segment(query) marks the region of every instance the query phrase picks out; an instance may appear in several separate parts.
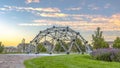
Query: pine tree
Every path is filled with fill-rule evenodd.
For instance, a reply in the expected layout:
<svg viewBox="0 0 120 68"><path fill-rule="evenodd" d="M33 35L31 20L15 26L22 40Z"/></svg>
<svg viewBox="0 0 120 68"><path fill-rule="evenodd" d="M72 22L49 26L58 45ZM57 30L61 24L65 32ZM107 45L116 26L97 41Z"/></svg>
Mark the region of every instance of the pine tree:
<svg viewBox="0 0 120 68"><path fill-rule="evenodd" d="M99 26L95 32L96 33L92 35L92 40L93 48L97 49L100 48L108 48L109 46L107 42L105 42L104 37L103 38L102 33L104 32L100 31L100 27Z"/></svg>

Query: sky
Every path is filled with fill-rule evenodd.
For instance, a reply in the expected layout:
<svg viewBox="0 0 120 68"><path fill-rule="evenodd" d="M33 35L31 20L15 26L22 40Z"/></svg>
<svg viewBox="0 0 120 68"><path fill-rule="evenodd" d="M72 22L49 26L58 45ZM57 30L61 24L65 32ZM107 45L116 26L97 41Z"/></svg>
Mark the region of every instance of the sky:
<svg viewBox="0 0 120 68"><path fill-rule="evenodd" d="M0 41L6 46L16 46L20 43L23 38L25 38L27 43L29 43L39 32L40 31L53 26L53 25L58 26L68 26L74 30L80 32L83 37L90 42L92 41L91 35L93 34L97 27L100 27L103 32L103 35L106 41L113 41L117 36L120 37L120 4L120 0L1 0L0 3Z"/></svg>

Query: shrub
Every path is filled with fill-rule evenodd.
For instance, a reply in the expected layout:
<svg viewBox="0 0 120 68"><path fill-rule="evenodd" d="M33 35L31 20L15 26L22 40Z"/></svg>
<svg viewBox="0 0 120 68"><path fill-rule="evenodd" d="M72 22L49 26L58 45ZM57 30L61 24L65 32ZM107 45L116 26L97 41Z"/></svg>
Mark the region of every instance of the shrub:
<svg viewBox="0 0 120 68"><path fill-rule="evenodd" d="M1 41L0 44L0 53L2 53L4 49L4 44L3 46Z"/></svg>
<svg viewBox="0 0 120 68"><path fill-rule="evenodd" d="M42 43L39 43L37 47L37 51L38 53L42 52L46 52L46 49Z"/></svg>
<svg viewBox="0 0 120 68"><path fill-rule="evenodd" d="M113 47L114 48L120 48L120 37L118 37L114 40Z"/></svg>
<svg viewBox="0 0 120 68"><path fill-rule="evenodd" d="M100 49L94 50L91 54L93 59L107 61L113 61L120 62L120 49L116 49L112 48L114 49L106 48L108 49Z"/></svg>

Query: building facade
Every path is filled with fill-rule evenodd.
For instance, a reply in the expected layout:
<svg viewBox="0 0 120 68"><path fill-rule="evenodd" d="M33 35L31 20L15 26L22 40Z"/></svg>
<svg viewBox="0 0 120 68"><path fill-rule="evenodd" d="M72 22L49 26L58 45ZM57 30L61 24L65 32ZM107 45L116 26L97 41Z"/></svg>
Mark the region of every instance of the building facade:
<svg viewBox="0 0 120 68"><path fill-rule="evenodd" d="M18 49L16 47L10 46L12 47L5 47L4 49L4 53L13 53L18 52Z"/></svg>

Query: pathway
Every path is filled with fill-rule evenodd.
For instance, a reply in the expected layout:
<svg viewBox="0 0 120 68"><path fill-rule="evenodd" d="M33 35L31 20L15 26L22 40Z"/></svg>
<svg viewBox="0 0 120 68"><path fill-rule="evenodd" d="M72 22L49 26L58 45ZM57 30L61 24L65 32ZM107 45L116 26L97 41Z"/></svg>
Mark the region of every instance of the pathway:
<svg viewBox="0 0 120 68"><path fill-rule="evenodd" d="M23 63L24 61L25 60L33 58L40 56L51 56L48 54L36 54L38 55L34 54L0 54L0 68L25 68Z"/></svg>

